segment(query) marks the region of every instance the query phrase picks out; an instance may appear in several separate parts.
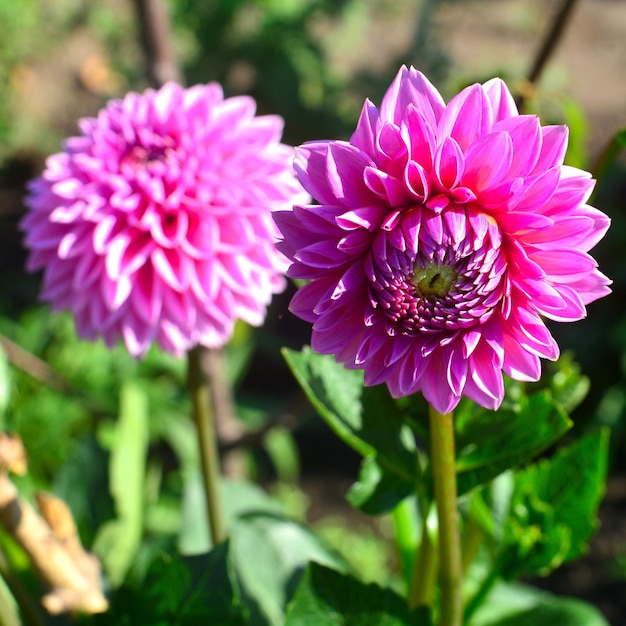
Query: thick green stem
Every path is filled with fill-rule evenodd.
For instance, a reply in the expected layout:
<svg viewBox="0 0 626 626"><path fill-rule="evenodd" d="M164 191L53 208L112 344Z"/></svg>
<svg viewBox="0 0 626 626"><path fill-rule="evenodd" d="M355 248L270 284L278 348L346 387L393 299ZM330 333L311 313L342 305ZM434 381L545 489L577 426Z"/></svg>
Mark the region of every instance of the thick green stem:
<svg viewBox="0 0 626 626"><path fill-rule="evenodd" d="M192 404L193 417L196 424L208 518L213 545L220 543L225 537L225 533L222 515L219 489L220 477L220 468L214 414L209 383L203 367L202 358L205 348L197 346L188 351L188 383Z"/></svg>
<svg viewBox="0 0 626 626"><path fill-rule="evenodd" d="M435 581L437 569L437 555L436 546L433 542L428 527L429 507L422 503L421 509L422 517L422 529L420 543L413 564L413 569L409 594L409 607L430 606L433 604Z"/></svg>
<svg viewBox="0 0 626 626"><path fill-rule="evenodd" d="M457 505L457 487L455 463L454 424L452 413L442 414L430 407L430 422L431 462L434 486L434 492L438 515L440 600L439 626L462 626L462 597L461 593L462 575L462 565L458 510Z"/></svg>

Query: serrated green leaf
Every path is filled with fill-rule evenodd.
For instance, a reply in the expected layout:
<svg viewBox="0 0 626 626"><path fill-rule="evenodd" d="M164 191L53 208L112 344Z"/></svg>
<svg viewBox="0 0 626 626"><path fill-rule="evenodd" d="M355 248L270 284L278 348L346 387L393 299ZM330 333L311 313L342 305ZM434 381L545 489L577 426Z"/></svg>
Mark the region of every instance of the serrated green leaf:
<svg viewBox="0 0 626 626"><path fill-rule="evenodd" d="M497 568L503 577L511 578L524 574L545 574L559 565L583 554L590 536L597 526L596 514L604 489L607 468L608 450L608 431L598 431L582 438L561 450L550 459L545 459L515 474L514 488L508 518L505 522Z"/></svg>
<svg viewBox="0 0 626 626"><path fill-rule="evenodd" d="M604 429L584 436L560 451L551 459L542 461L526 469L516 479L517 490L532 489L540 500L550 504L554 511L554 524L565 524L572 531L571 546L565 560L570 560L583 554L589 537L598 525L595 516L604 491L608 461L608 430Z"/></svg>
<svg viewBox="0 0 626 626"><path fill-rule="evenodd" d="M367 457L361 464L359 479L350 489L347 495L347 499L351 505L370 515L377 515L391 511L401 501L415 492L415 485L408 481L403 480L396 475L386 471L379 465L374 457Z"/></svg>
<svg viewBox="0 0 626 626"><path fill-rule="evenodd" d="M470 621L468 626L608 626L606 619L592 606L582 601L571 598L558 597L548 593L520 583L508 583L496 586L487 598L485 602Z"/></svg>
<svg viewBox="0 0 626 626"><path fill-rule="evenodd" d="M456 444L458 452L457 459L458 490L460 495L490 480L501 473L531 460L555 442L571 427L572 423L560 407L552 399L548 391L543 391L522 399L517 410L488 411L478 407L461 422L457 422Z"/></svg>
<svg viewBox="0 0 626 626"><path fill-rule="evenodd" d="M217 626L248 626L248 613L242 602L229 559L230 543L224 542L207 554L184 558L161 553L152 562L141 585L137 588L124 587L114 595L111 610L102 617L102 624L143 624L153 626L195 626L199 624L209 624Z"/></svg>
<svg viewBox="0 0 626 626"><path fill-rule="evenodd" d="M339 569L346 569L345 562L306 527L281 515L266 513L248 513L239 518L231 530L231 559L244 602L250 609L249 626L284 626L285 608L297 585L303 570L309 561L315 561Z"/></svg>
<svg viewBox="0 0 626 626"><path fill-rule="evenodd" d="M331 356L315 354L308 346L300 352L284 349L283 354L294 375L317 411L342 440L365 457L374 456L382 467L414 485L419 478L416 451L409 438L410 432L385 386L363 387L363 372L346 369Z"/></svg>
<svg viewBox="0 0 626 626"><path fill-rule="evenodd" d="M109 475L109 487L116 511L116 518L102 527L95 541L94 550L102 560L105 571L114 587L121 584L131 565L141 541L143 529L144 487L148 438L148 405L144 394L133 382L126 382L122 388L120 399L120 414L115 429L110 456Z"/></svg>
<svg viewBox="0 0 626 626"><path fill-rule="evenodd" d="M349 575L343 574L316 563L310 563L289 606L285 626L309 626L313 625L336 626L429 626L431 622L427 609L410 610L404 599L392 591L374 584L364 584Z"/></svg>

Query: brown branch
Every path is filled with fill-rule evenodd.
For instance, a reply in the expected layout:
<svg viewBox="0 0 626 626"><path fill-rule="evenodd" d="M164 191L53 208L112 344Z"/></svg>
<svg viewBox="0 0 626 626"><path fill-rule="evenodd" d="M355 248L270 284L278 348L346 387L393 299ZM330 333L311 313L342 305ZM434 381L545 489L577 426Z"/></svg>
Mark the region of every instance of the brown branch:
<svg viewBox="0 0 626 626"><path fill-rule="evenodd" d="M518 108L521 110L526 99L528 99L535 92L535 86L539 81L548 62L560 41L578 0L563 0L562 4L555 15L543 41L536 55L527 78L522 84L519 89L519 95L517 99Z"/></svg>
<svg viewBox="0 0 626 626"><path fill-rule="evenodd" d="M171 36L171 29L169 16L163 0L134 0L139 20L142 44L146 55L148 77L152 85L157 89L170 80L182 84L183 80L182 72L176 58Z"/></svg>
<svg viewBox="0 0 626 626"><path fill-rule="evenodd" d="M40 507L39 513L18 495L17 489L8 476L7 469L21 469L26 467L25 453L21 460L15 451L22 446L18 438L2 434L0 438L0 523L29 556L34 568L50 590L41 601L51 614L78 611L93 613L104 612L109 606L100 588L100 565L96 558L82 548L70 511L61 500L50 494L40 494L37 499Z"/></svg>
<svg viewBox="0 0 626 626"><path fill-rule="evenodd" d="M69 381L63 376L50 367L47 363L4 336L0 335L0 347L5 354L9 362L17 368L22 370L36 380L42 382L54 390L65 392L69 391L70 387Z"/></svg>

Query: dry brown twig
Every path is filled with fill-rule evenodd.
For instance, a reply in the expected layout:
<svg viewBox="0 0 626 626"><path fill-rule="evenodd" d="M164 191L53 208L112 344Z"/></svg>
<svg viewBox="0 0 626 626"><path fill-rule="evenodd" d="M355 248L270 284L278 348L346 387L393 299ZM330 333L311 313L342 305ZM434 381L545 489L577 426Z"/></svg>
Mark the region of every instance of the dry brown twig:
<svg viewBox="0 0 626 626"><path fill-rule="evenodd" d="M108 603L101 590L100 565L96 557L85 551L81 544L73 518L66 504L51 494L39 493L36 498L39 512L19 496L15 486L9 477L9 472L25 474L27 465L26 455L21 440L17 437L0 432L0 523L29 556L34 568L50 590L42 599L43 606L52 614L80 611L88 613L99 613L107 610Z"/></svg>

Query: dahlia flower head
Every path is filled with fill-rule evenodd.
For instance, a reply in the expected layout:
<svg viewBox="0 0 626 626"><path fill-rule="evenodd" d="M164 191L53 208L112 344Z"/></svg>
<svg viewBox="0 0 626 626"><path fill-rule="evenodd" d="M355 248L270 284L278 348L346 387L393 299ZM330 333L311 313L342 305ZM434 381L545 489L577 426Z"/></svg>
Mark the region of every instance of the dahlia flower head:
<svg viewBox="0 0 626 626"><path fill-rule="evenodd" d="M28 250L27 270L43 270L42 298L56 310L70 309L74 317L78 336L87 339L102 337L109 347L122 338L130 354L140 358L154 342L177 356L197 344L217 348L229 340L236 318L260 326L272 295L284 289L287 260L273 247L279 234L271 211L308 200L292 171L293 148L280 143L284 121L277 116L255 116L255 101L245 96L224 99L221 87L214 83L185 89L171 82L160 89L128 94L121 100L111 100L96 117L79 120L80 136L66 139L63 152L49 156L42 176L30 183L26 203L29 209L21 224Z"/></svg>
<svg viewBox="0 0 626 626"><path fill-rule="evenodd" d="M565 126L541 126L536 116L519 114L510 92L500 78L469 86L447 104L426 77L414 68L402 67L378 108L366 100L355 131L349 141L315 141L296 148L295 168L300 182L320 205L299 205L273 215L284 237L278 247L292 262L287 276L310 281L297 291L290 304L291 312L313 324L311 346L318 353L332 354L349 369L363 369L366 386L386 383L393 397L402 397L421 391L429 403L442 414L451 411L464 395L490 410L498 408L504 396L503 373L519 381L536 381L540 376L540 358L555 360L560 351L543 320L576 321L587 315L585 305L609 293L609 282L588 252L602 237L610 224L606 215L586 204L594 185L589 173L563 165L568 133Z"/></svg>

